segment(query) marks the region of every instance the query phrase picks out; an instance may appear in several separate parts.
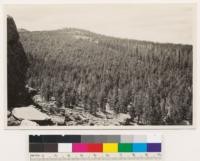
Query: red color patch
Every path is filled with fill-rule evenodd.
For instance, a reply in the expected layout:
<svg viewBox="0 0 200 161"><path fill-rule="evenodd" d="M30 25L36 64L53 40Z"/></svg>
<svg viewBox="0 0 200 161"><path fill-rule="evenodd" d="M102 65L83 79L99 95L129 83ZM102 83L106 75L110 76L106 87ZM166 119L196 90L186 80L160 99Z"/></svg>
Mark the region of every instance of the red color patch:
<svg viewBox="0 0 200 161"><path fill-rule="evenodd" d="M88 152L103 152L103 144L88 144Z"/></svg>

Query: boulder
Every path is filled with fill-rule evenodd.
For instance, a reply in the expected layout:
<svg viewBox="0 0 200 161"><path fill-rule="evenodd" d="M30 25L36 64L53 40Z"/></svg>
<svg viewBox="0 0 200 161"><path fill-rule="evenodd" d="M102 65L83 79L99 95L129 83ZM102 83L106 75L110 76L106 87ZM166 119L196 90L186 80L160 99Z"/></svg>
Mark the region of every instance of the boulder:
<svg viewBox="0 0 200 161"><path fill-rule="evenodd" d="M79 121L78 120L77 125L88 125L89 119L84 119L86 120Z"/></svg>
<svg viewBox="0 0 200 161"><path fill-rule="evenodd" d="M84 108L76 106L76 107L73 108L73 110L80 111L84 111Z"/></svg>
<svg viewBox="0 0 200 161"><path fill-rule="evenodd" d="M56 101L55 97L51 97L49 100L49 101L56 102Z"/></svg>
<svg viewBox="0 0 200 161"><path fill-rule="evenodd" d="M79 124L83 124L89 121L89 119L82 114L78 113L72 115L74 120L75 121Z"/></svg>
<svg viewBox="0 0 200 161"><path fill-rule="evenodd" d="M94 126L100 126L105 125L101 122L103 121L99 122L101 121L94 121L94 122L89 124L89 125Z"/></svg>
<svg viewBox="0 0 200 161"><path fill-rule="evenodd" d="M99 118L105 119L106 117L106 116L103 112L99 111L97 112L96 112L95 116Z"/></svg>
<svg viewBox="0 0 200 161"><path fill-rule="evenodd" d="M115 114L114 111L108 110L104 112L107 114L114 115Z"/></svg>
<svg viewBox="0 0 200 161"><path fill-rule="evenodd" d="M10 117L11 116L11 112L9 111L7 111L7 117Z"/></svg>
<svg viewBox="0 0 200 161"><path fill-rule="evenodd" d="M36 96L32 97L33 102L38 105L43 106L44 102L41 96L42 95L34 95Z"/></svg>
<svg viewBox="0 0 200 161"><path fill-rule="evenodd" d="M121 113L117 115L117 120L118 120L120 124L126 124L127 120L131 119L131 116L128 114Z"/></svg>
<svg viewBox="0 0 200 161"><path fill-rule="evenodd" d="M76 120L74 117L70 116L66 115L68 116L65 116L65 122L73 121L77 121Z"/></svg>
<svg viewBox="0 0 200 161"><path fill-rule="evenodd" d="M14 108L12 112L13 116L19 120L28 120L37 121L50 120L50 118L47 114L43 113L37 109L36 110L35 106L31 105L30 106L17 108Z"/></svg>
<svg viewBox="0 0 200 161"><path fill-rule="evenodd" d="M7 125L10 126L19 126L21 122L21 121L18 120L11 115L8 119L7 121Z"/></svg>
<svg viewBox="0 0 200 161"><path fill-rule="evenodd" d="M139 125L135 122L129 122L129 125L135 126Z"/></svg>
<svg viewBox="0 0 200 161"><path fill-rule="evenodd" d="M51 116L51 121L55 124L60 125L64 125L65 123L65 117L61 116L58 116L55 115Z"/></svg>
<svg viewBox="0 0 200 161"><path fill-rule="evenodd" d="M114 115L110 114L106 115L106 118L109 119L113 119L114 117Z"/></svg>
<svg viewBox="0 0 200 161"><path fill-rule="evenodd" d="M70 122L66 122L66 126L73 126L77 124L75 121L68 121Z"/></svg>
<svg viewBox="0 0 200 161"><path fill-rule="evenodd" d="M28 120L22 120L20 126L39 126L36 122Z"/></svg>
<svg viewBox="0 0 200 161"><path fill-rule="evenodd" d="M109 120L105 120L103 124L105 126L119 126L120 124L118 120L116 119L111 119ZM102 123L101 124L102 126Z"/></svg>
<svg viewBox="0 0 200 161"><path fill-rule="evenodd" d="M65 110L64 113L65 111L65 115L71 115L72 113L72 109L67 108L63 109Z"/></svg>
<svg viewBox="0 0 200 161"><path fill-rule="evenodd" d="M186 120L182 120L180 123L180 125L190 125L190 122Z"/></svg>

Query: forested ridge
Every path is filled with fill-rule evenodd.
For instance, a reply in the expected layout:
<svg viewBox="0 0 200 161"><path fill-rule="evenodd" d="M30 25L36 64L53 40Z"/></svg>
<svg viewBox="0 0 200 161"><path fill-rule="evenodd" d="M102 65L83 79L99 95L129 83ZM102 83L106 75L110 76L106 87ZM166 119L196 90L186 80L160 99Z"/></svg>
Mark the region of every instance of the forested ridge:
<svg viewBox="0 0 200 161"><path fill-rule="evenodd" d="M32 32L24 30L20 32L20 40L24 47L29 63L29 67L27 77L27 83L32 87L38 89L47 102L53 97L55 97L58 108L63 107L72 108L77 106L82 108L94 115L99 111L106 112L108 108L116 113L130 113L132 121L138 124L151 125L161 125L180 124L184 121L188 121L192 125L192 61L193 53L191 45L169 44L165 44L125 39L116 38L93 33L88 31L72 28L67 28L63 29L50 31L36 31Z"/></svg>

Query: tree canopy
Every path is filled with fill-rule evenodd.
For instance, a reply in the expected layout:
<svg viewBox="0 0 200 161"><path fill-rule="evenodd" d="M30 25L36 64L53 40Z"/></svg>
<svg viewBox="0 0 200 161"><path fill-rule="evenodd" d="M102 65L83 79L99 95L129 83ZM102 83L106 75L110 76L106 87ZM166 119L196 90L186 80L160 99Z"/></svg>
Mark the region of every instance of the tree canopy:
<svg viewBox="0 0 200 161"><path fill-rule="evenodd" d="M20 36L30 64L27 75L28 83L31 87L39 89L43 97L48 101L51 97L55 97L57 102L58 107L64 106L71 108L75 106L80 106L94 114L98 111L106 112L106 105L109 105L111 110L115 111L115 113L130 113L133 120L137 121L138 124L158 125L165 124L179 124L184 120L188 120L192 124L192 63L193 53L191 45L171 44L165 44L117 38L96 34L88 31L70 28L60 30L48 31L20 32Z"/></svg>

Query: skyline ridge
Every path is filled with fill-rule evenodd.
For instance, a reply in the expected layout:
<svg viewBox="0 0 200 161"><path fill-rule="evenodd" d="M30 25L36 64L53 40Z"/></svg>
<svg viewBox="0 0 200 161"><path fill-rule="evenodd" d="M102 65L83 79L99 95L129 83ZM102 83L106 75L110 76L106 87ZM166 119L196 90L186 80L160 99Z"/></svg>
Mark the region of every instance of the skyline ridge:
<svg viewBox="0 0 200 161"><path fill-rule="evenodd" d="M102 34L104 33L99 33L85 29L72 27L63 27L65 28L61 28L49 30L34 30L32 31L25 28L17 28L18 32L48 32L55 31L70 30L70 29L75 30L86 32L100 36L102 36L110 38L125 40L136 41L148 43L159 44L167 44L171 45L169 44L176 45L184 45L193 46L192 42L191 44L187 43L189 44L184 43L180 43L166 42L162 42L150 40L136 39L132 38L120 37L110 35Z"/></svg>

